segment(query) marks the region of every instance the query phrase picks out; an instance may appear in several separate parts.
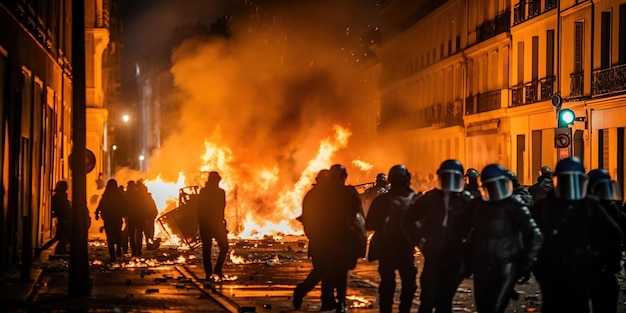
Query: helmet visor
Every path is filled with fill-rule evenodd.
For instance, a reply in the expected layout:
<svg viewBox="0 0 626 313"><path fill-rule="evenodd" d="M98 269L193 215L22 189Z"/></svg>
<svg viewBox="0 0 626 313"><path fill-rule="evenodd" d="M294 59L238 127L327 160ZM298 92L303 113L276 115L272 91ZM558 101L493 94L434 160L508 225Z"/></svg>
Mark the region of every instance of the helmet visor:
<svg viewBox="0 0 626 313"><path fill-rule="evenodd" d="M590 189L591 194L602 200L618 201L621 202L623 198L622 197L619 186L617 181L611 180L603 180L594 184Z"/></svg>
<svg viewBox="0 0 626 313"><path fill-rule="evenodd" d="M580 200L585 198L587 190L588 178L585 174L578 172L562 172L556 175L555 194L559 199L570 200Z"/></svg>
<svg viewBox="0 0 626 313"><path fill-rule="evenodd" d="M503 178L496 178L482 183L483 187L486 191L482 194L484 201L497 201L502 200L508 198L512 195L513 191L513 184L511 180L501 177Z"/></svg>
<svg viewBox="0 0 626 313"><path fill-rule="evenodd" d="M465 183L464 177L463 173L457 171L449 170L444 170L439 172L439 180L438 178L439 189L452 192L459 192L463 191Z"/></svg>

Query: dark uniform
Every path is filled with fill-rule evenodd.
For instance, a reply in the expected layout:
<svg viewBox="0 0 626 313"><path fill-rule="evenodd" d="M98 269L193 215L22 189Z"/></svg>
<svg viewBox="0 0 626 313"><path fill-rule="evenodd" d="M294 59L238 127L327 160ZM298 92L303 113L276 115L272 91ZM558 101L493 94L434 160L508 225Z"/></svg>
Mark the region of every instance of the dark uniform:
<svg viewBox="0 0 626 313"><path fill-rule="evenodd" d="M362 203L362 208L365 215L367 215L373 200L380 195L385 193L389 191L389 184L387 179L387 175L383 173L379 173L376 178L375 185L367 189L360 195Z"/></svg>
<svg viewBox="0 0 626 313"><path fill-rule="evenodd" d="M72 208L71 203L68 199L68 185L66 181L58 181L55 186L54 192L51 201L52 217L56 217L57 219L55 238L58 241L55 250L55 254L68 254L67 245L71 228Z"/></svg>
<svg viewBox="0 0 626 313"><path fill-rule="evenodd" d="M111 262L115 262L116 258L122 255L122 228L123 218L126 214L126 204L123 192L118 188L117 181L111 178L107 183L95 213L96 220L102 217L105 232L107 239L107 245Z"/></svg>
<svg viewBox="0 0 626 313"><path fill-rule="evenodd" d="M410 174L404 165L396 165L389 170L389 180L392 184L390 191L374 199L367 216L366 223L367 230L375 230L370 246L370 260L379 259L378 269L381 279L379 287L380 305L380 313L391 313L396 285L395 270L399 272L402 284L400 299L399 312L406 313L410 311L417 286L416 281L417 269L414 263L414 246L401 231L402 221L407 210L413 203L417 197L410 187ZM372 257L373 250L377 255Z"/></svg>
<svg viewBox="0 0 626 313"><path fill-rule="evenodd" d="M594 240L597 241L591 245L595 247L596 255L593 264L593 272L591 280L591 299L593 312L599 312L616 313L619 300L619 285L616 275L621 269L620 265L623 249L623 241L619 243L609 238L604 238L600 237ZM609 215L620 227L622 233L626 232L626 215L622 210L621 205L622 197L619 191L619 186L616 181L611 180L610 176L605 169L596 169L589 172L588 197L595 198L606 210Z"/></svg>
<svg viewBox="0 0 626 313"><path fill-rule="evenodd" d="M484 168L481 175L482 184L486 191L489 200L477 202L473 212L472 253L473 257L474 293L477 311L482 312L504 313L508 304L516 281L520 278L524 281L529 280L531 267L536 261L536 257L542 242L542 234L531 216L528 206L518 198L514 196L513 185L504 168L498 164L491 164Z"/></svg>
<svg viewBox="0 0 626 313"><path fill-rule="evenodd" d="M541 173L537 180L537 182L527 189L531 195L533 199L533 204L540 200L546 197L550 191L554 188L552 178L552 170L547 166L543 166L541 169Z"/></svg>
<svg viewBox="0 0 626 313"><path fill-rule="evenodd" d="M464 172L461 163L456 160L445 160L437 171L439 187L426 193L415 202L408 211L403 222L403 232L412 239L413 243L419 243L425 259L423 270L420 277L421 289L419 313L430 312L434 309L439 313L452 313L452 301L458 286L464 277L465 269L465 260L468 247L467 240L471 225L471 207L473 199L472 195L464 190ZM419 226L417 234L413 230L417 222Z"/></svg>
<svg viewBox="0 0 626 313"><path fill-rule="evenodd" d="M480 174L475 168L470 168L466 171L465 176L467 179L465 187L465 191L469 191L472 195L474 198L478 199L481 197L481 193L479 187L478 181Z"/></svg>
<svg viewBox="0 0 626 313"><path fill-rule="evenodd" d="M345 181L347 177L347 172L344 166L340 164L336 164L330 167L331 182L322 215L326 216L326 230L320 238L321 264L323 272L321 296L322 310L334 309L338 312L345 312L347 308L346 300L348 271L356 266L357 259L364 256L361 245L359 232L355 228L355 217L360 213L362 217L361 201L354 187L345 185Z"/></svg>
<svg viewBox="0 0 626 313"><path fill-rule="evenodd" d="M541 312L547 313L558 312L590 312L590 281L593 274L594 246L598 239L621 242L622 234L618 226L608 215L598 202L586 197L587 191L584 187L588 179L583 166L578 158L573 157L560 160L554 171L558 181L553 190L547 197L537 202L532 209L532 214L544 236L544 242L540 250L534 272L536 278L540 285L542 296L542 305Z"/></svg>
<svg viewBox="0 0 626 313"><path fill-rule="evenodd" d="M302 210L302 214L298 219L303 225L305 233L309 239L308 253L312 260L313 268L304 281L295 287L292 301L295 309L299 309L306 294L312 290L322 279L325 273L324 270L327 267L324 263L324 246L323 242L326 229L326 219L324 207L326 205L327 197L329 194L330 174L329 170L321 170L316 177L316 182L312 188L306 194L303 200Z"/></svg>
<svg viewBox="0 0 626 313"><path fill-rule="evenodd" d="M209 174L205 187L200 190L198 198L197 209L198 222L202 244L203 265L207 280L212 279L213 274L218 276L215 280L220 280L223 276L222 268L227 254L228 244L226 222L224 216L224 212L226 203L225 196L225 191L218 186L221 179L220 175L216 172L212 170ZM219 253L214 269L211 260L212 257L211 252L213 239L215 239L219 248Z"/></svg>

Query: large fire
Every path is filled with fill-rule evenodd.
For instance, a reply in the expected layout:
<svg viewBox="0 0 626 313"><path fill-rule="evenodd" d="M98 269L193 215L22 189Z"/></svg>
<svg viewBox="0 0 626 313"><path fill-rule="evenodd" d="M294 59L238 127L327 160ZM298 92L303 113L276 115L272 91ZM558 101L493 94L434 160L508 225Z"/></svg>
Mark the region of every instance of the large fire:
<svg viewBox="0 0 626 313"><path fill-rule="evenodd" d="M225 214L231 237L248 238L261 238L265 236L296 235L303 233L301 224L294 219L301 214L301 205L304 194L309 190L317 174L321 169L328 168L332 163L333 157L338 150L346 147L351 133L348 129L335 125L333 135L320 141L317 153L313 155L295 183L281 185L279 180L280 166L254 168L251 173L244 176L239 172L239 168L232 163L233 157L231 150L225 146L220 146L214 142L205 139L205 151L201 158L203 162L198 174L187 175L180 173L176 182L170 182L164 181L159 174L153 179L145 179L144 182L153 196L160 212L170 208L176 207L180 188L190 185L203 186L206 179L206 173L213 170L218 171L223 178L219 185L226 191L227 205ZM356 164L367 167L367 163L359 160Z"/></svg>

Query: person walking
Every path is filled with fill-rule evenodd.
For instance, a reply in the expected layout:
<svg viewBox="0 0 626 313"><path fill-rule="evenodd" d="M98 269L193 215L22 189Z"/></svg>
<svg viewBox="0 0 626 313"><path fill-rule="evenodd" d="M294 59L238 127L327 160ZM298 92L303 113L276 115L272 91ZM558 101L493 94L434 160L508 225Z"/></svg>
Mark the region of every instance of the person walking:
<svg viewBox="0 0 626 313"><path fill-rule="evenodd" d="M544 235L544 241L539 253L533 272L540 286L542 297L541 313L563 312L586 313L590 312L590 285L593 272L593 263L597 248L596 244L600 238L611 246L618 244L624 239L619 227L597 200L586 196L588 179L582 162L576 156L559 160L555 168L556 183L554 188L547 196L536 203L531 210L533 216Z"/></svg>
<svg viewBox="0 0 626 313"><path fill-rule="evenodd" d="M388 179L391 185L389 191L375 198L372 203L366 219L366 229L374 232L370 245L369 260L379 262L378 271L381 279L379 287L379 312L384 313L391 313L396 286L396 280L395 271L398 270L401 280L401 287L399 313L406 313L410 312L417 287L416 281L417 271L414 258L414 246L404 235L401 230L402 220L407 210L417 198L416 194L410 187L411 174L404 165L394 165L389 171Z"/></svg>
<svg viewBox="0 0 626 313"><path fill-rule="evenodd" d="M375 198L382 194L386 193L390 189L389 184L386 173L378 173L376 177L375 184L371 187L368 188L360 195L362 203L362 209L365 215L367 215L372 202Z"/></svg>
<svg viewBox="0 0 626 313"><path fill-rule="evenodd" d="M366 248L360 244L366 244L365 232L364 225L362 231L356 226L357 216L363 216L359 195L354 187L345 184L348 175L345 167L340 164L335 164L330 167L330 179L328 195L323 206L323 215L326 219L326 229L320 241L321 257L321 262L324 273L322 280L321 292L322 310L329 310L333 309L338 313L347 311L346 297L347 293L347 278L349 270L355 268L358 258L364 257Z"/></svg>
<svg viewBox="0 0 626 313"><path fill-rule="evenodd" d="M221 280L224 276L222 269L227 254L228 248L227 230L224 212L226 204L225 191L218 186L222 178L217 171L210 171L206 184L199 192L197 206L197 212L200 235L202 243L202 250L204 270L207 280ZM219 248L219 252L214 269L212 265L212 257L211 252L213 239L215 239Z"/></svg>
<svg viewBox="0 0 626 313"><path fill-rule="evenodd" d="M141 201L136 182L132 180L128 182L125 195L127 205L126 220L132 256L142 256L143 235L145 224L145 215L142 210Z"/></svg>
<svg viewBox="0 0 626 313"><path fill-rule="evenodd" d="M71 229L72 207L71 203L68 198L68 185L67 181L61 180L56 183L53 193L51 203L52 216L57 218L55 238L57 242L57 246L55 248L55 254L63 255L69 252L67 248L69 236Z"/></svg>
<svg viewBox="0 0 626 313"><path fill-rule="evenodd" d="M140 180L136 185L138 198L140 207L144 220L143 234L145 238L146 244L146 248L149 250L156 250L161 242L154 239L155 229L155 220L158 214L158 209L152 195L148 190L146 185Z"/></svg>
<svg viewBox="0 0 626 313"><path fill-rule="evenodd" d="M419 313L431 313L433 309L438 313L452 313L452 301L457 288L465 276L468 247L467 242L471 227L471 209L474 199L469 191L464 191L464 173L462 164L458 160L450 159L442 162L437 172L437 178L438 187L427 192L410 207L403 220L402 229L412 242L420 247L425 259L424 265L420 279L421 287Z"/></svg>
<svg viewBox="0 0 626 313"><path fill-rule="evenodd" d="M540 176L537 178L537 182L528 188L528 191L531 195L533 200L533 204L546 197L551 191L554 187L553 182L553 176L552 169L548 166L542 166L540 172Z"/></svg>
<svg viewBox="0 0 626 313"><path fill-rule="evenodd" d="M126 204L123 193L119 190L116 179L109 179L95 212L95 219L97 220L102 217L105 232L107 240L107 244L111 262L116 262L116 257L121 257L123 252L122 243L122 228L123 218L126 214Z"/></svg>
<svg viewBox="0 0 626 313"><path fill-rule="evenodd" d="M619 300L619 294L620 286L616 275L621 269L621 264L622 254L624 250L624 241L617 242L608 238L604 238L596 236L595 243L591 245L596 247L595 260L593 263L593 272L591 276L591 289L590 297L592 305L592 312L597 312L616 313ZM606 169L595 169L588 172L589 181L587 191L587 197L593 198L599 202L620 228L622 233L626 232L626 213L621 209L622 197L618 182L612 180Z"/></svg>
<svg viewBox="0 0 626 313"><path fill-rule="evenodd" d="M330 178L330 171L326 169L322 169L316 177L316 182L310 190L305 195L303 199L302 212L298 219L303 225L305 234L308 238L308 254L312 261L312 269L303 282L298 284L294 289L292 303L295 309L299 309L305 296L318 284L327 273L327 267L324 263L323 241L326 230L326 217L324 213L325 202L329 194Z"/></svg>
<svg viewBox="0 0 626 313"><path fill-rule="evenodd" d="M473 211L473 228L471 239L473 261L472 272L474 276L474 295L477 311L481 313L504 313L513 293L516 282L525 283L530 279L531 269L536 261L538 252L543 239L542 235L530 213L528 205L521 197L516 197L514 193L515 188L510 173L498 164L490 164L485 167L480 175L483 187L485 191L486 200L478 201Z"/></svg>

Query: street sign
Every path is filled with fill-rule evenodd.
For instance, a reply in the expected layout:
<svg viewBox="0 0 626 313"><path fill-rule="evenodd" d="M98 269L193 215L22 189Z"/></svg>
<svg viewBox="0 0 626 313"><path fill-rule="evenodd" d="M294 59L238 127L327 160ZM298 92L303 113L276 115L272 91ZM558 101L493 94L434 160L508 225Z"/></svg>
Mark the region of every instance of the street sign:
<svg viewBox="0 0 626 313"><path fill-rule="evenodd" d="M554 137L555 148L567 148L570 146L571 142L571 128L567 127L562 127L560 128L555 128L554 131L555 134Z"/></svg>
<svg viewBox="0 0 626 313"><path fill-rule="evenodd" d="M85 165L86 165L85 169L86 173L90 173L95 168L96 164L96 157L94 153L90 150L86 148L85 155ZM70 153L69 158L70 166L72 163L72 153L71 155Z"/></svg>

